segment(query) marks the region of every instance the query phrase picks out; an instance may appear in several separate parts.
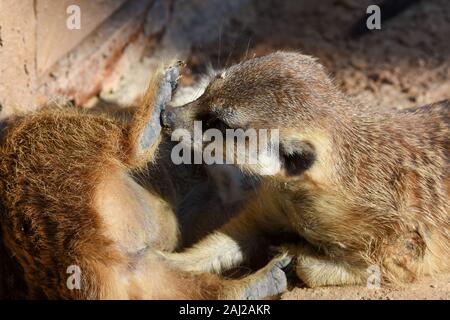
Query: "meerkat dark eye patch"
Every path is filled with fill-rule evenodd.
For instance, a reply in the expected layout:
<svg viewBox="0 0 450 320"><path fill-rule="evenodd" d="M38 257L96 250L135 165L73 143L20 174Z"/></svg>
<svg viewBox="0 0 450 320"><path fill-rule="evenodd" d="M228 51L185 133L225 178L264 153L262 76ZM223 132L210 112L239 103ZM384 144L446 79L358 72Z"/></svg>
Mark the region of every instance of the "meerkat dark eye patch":
<svg viewBox="0 0 450 320"><path fill-rule="evenodd" d="M218 119L217 115L210 112L207 112L199 114L198 119L200 121L202 121L203 130L213 129L217 129L224 133L226 129L230 129L230 127L223 121L219 118Z"/></svg>
<svg viewBox="0 0 450 320"><path fill-rule="evenodd" d="M307 170L311 168L316 159L316 154L313 146L309 143L302 141L297 140L286 143L282 143L280 146L280 159L282 163L282 167L288 176L296 176L300 175Z"/></svg>

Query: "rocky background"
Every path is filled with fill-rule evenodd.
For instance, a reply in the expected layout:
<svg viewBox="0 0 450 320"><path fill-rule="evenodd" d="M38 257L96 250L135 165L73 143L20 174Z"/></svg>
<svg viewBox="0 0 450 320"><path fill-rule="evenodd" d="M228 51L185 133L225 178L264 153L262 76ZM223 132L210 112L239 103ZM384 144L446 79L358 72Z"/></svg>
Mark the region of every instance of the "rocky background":
<svg viewBox="0 0 450 320"><path fill-rule="evenodd" d="M153 70L163 61L178 58L189 62L182 84L187 86L193 84L209 67L222 68L250 57L278 50L295 50L318 57L345 92L368 105L402 108L450 98L450 5L444 0L419 1L391 20L383 21L381 30L370 31L360 37L351 37L351 31L359 19L366 17L366 8L374 1L366 0L170 0L108 0L115 10L108 20L99 26L74 49L47 70L42 71L33 60L46 60L26 54L43 40L33 38L34 30L33 18L45 20L49 10L41 10L24 5L31 0L20 2L9 0L2 0L0 14L0 102L3 110L0 117L14 112L32 109L49 101L72 102L76 105L89 106L104 102L130 106L137 103Z"/></svg>
<svg viewBox="0 0 450 320"><path fill-rule="evenodd" d="M149 69L160 60L174 55L187 61L189 65L182 83L188 86L210 67L222 68L250 57L278 50L295 50L318 57L345 92L366 104L396 108L410 107L450 98L450 6L446 0L420 1L389 21L383 22L381 30L370 31L358 38L351 37L351 29L360 18L366 16L365 9L374 1L360 0L327 0L323 1L305 0L232 0L180 1L157 1L147 16L144 29L144 37L157 38L143 54L138 63L131 62L133 47L126 49L116 77L111 77L99 95L101 99L129 104L145 84Z"/></svg>

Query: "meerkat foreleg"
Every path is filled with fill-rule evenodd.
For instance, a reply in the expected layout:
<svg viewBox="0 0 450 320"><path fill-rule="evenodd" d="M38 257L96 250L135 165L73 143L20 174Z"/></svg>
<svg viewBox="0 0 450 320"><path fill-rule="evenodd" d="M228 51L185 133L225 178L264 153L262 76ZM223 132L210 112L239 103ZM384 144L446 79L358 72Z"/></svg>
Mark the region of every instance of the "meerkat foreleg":
<svg viewBox="0 0 450 320"><path fill-rule="evenodd" d="M278 256L263 268L256 272L240 279L227 279L215 274L198 272L187 272L174 267L151 249L145 249L144 251L125 259L106 272L102 272L101 280L96 285L101 299L221 299L233 299L246 300L261 299L277 295L285 291L287 286L287 278L282 269L290 263L291 259L285 255ZM100 270L94 261L90 263L96 270Z"/></svg>
<svg viewBox="0 0 450 320"><path fill-rule="evenodd" d="M295 257L293 263L297 276L308 286L312 288L321 286L344 285L354 285L366 283L368 275L367 269L360 266L353 266L316 252L309 244L303 244L299 246L289 246L288 252ZM282 251L286 251L284 247Z"/></svg>
<svg viewBox="0 0 450 320"><path fill-rule="evenodd" d="M238 280L228 279L223 281L229 282L228 286L223 289L223 296L219 296L220 299L235 299L256 300L280 294L284 292L287 288L287 277L283 270L290 263L292 258L283 253L282 255L278 256L273 259L264 267L256 272Z"/></svg>
<svg viewBox="0 0 450 320"><path fill-rule="evenodd" d="M245 261L249 260L266 240L261 232L258 217L245 212L232 220L217 231L213 233L192 247L180 253L162 253L171 263L184 270L188 271L221 273L222 272L238 266Z"/></svg>

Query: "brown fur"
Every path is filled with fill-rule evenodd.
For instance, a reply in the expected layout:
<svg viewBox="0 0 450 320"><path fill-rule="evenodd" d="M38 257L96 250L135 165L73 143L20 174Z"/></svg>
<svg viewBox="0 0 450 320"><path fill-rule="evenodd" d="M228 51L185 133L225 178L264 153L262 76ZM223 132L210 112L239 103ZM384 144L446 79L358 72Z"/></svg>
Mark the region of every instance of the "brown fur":
<svg viewBox="0 0 450 320"><path fill-rule="evenodd" d="M2 261L0 294L12 298L27 298L128 299L200 299L261 297L279 293L283 288L270 287L261 289L261 282L268 283L285 279L279 259L258 272L239 280L227 280L211 274L180 271L167 263L157 250L173 250L179 242L178 222L169 204L151 188L146 188L133 180L133 174L137 169L144 172L155 155L160 138L145 150L141 150L141 139L154 107L163 73L159 72L155 76L142 104L129 124L101 115L94 115L77 109L53 108L9 119L0 144L0 225L1 235L0 252ZM81 290L67 288L66 282L69 276L66 269L72 265L80 266L82 274Z"/></svg>
<svg viewBox="0 0 450 320"><path fill-rule="evenodd" d="M173 113L166 125L172 128L192 128L192 120L204 120L204 130L211 124L216 128L230 128L279 129L282 172L271 176L261 176L262 185L257 195L247 205L240 215L217 232L182 254L170 256L174 263L188 270L219 272L237 265L246 259L259 247L259 239L268 236L273 239L279 234L295 232L304 240L288 247L297 257L296 272L306 284L312 286L366 283L368 276L367 267L377 265L388 282L410 281L423 275L449 270L450 264L450 206L448 181L450 177L450 102L438 103L413 110L398 111L373 109L356 105L345 97L330 80L322 67L313 58L295 53L278 52L267 56L246 61L230 68L213 79L202 97L185 106L166 111ZM260 165L240 165L242 170L259 175ZM214 253L213 247L228 247L228 255Z"/></svg>

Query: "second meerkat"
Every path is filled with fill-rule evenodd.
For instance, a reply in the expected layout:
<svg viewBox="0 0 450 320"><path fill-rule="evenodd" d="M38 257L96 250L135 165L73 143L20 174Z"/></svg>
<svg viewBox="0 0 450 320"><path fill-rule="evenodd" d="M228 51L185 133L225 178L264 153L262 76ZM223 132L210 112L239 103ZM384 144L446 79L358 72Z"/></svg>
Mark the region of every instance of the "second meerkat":
<svg viewBox="0 0 450 320"><path fill-rule="evenodd" d="M404 111L374 109L355 105L340 92L314 58L295 53L278 52L264 57L252 59L231 67L215 77L200 98L182 107L166 110L162 116L163 125L170 129L183 128L192 129L194 120L203 120L203 129L279 129L279 157L273 157L282 170L272 175L262 175L263 163L238 165L243 170L260 177L262 182L259 191L240 214L223 227L190 249L180 254L168 255L172 262L187 270L220 272L238 265L260 249L260 239L273 238L279 233L296 232L302 239L289 249L296 255L296 273L308 286L359 284L367 282L368 267L375 265L379 267L385 280L392 282L410 281L425 274L431 274L449 269L450 261L450 103L443 102Z"/></svg>

